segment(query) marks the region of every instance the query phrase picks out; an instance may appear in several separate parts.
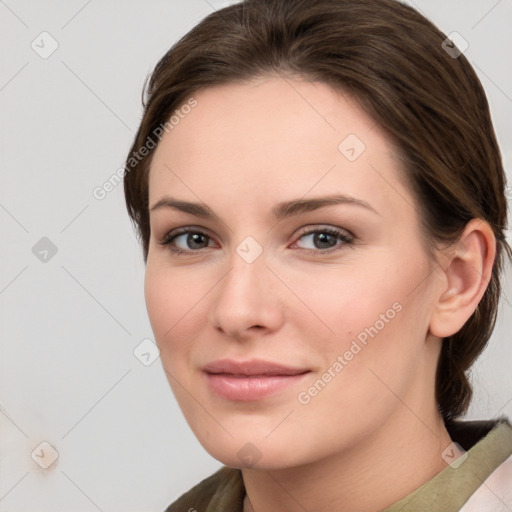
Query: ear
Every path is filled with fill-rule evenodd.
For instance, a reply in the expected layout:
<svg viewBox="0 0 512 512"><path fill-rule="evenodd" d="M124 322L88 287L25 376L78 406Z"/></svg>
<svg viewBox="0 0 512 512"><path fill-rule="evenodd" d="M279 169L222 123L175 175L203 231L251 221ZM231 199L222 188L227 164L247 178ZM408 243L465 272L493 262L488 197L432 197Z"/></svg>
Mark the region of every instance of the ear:
<svg viewBox="0 0 512 512"><path fill-rule="evenodd" d="M443 261L441 270L443 279L430 321L430 333L440 338L451 336L460 330L476 309L486 290L492 274L492 270L496 254L496 240L492 229L488 223L481 219L472 219L467 225L459 240L442 251L439 261Z"/></svg>

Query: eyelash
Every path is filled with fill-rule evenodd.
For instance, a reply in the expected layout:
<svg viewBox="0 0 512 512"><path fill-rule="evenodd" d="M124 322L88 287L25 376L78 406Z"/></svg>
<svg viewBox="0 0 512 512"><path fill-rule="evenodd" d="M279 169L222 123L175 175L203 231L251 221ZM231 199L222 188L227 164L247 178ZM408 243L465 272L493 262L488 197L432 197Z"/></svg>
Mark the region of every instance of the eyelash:
<svg viewBox="0 0 512 512"><path fill-rule="evenodd" d="M354 243L354 236L345 231L329 227L328 228L314 229L302 232L298 237L297 240L305 236L318 233L333 235L343 242L342 246L338 245L331 248L323 250L321 249L298 249L308 254L316 255L321 254L328 254L340 250L340 248L346 245L350 245ZM169 251L178 256L184 256L202 252L202 250L207 248L195 250L185 250L171 246L172 242L179 236L185 234L199 234L208 238L211 239L211 237L199 229L183 228L179 228L168 233L164 237L159 243L159 245L168 247Z"/></svg>

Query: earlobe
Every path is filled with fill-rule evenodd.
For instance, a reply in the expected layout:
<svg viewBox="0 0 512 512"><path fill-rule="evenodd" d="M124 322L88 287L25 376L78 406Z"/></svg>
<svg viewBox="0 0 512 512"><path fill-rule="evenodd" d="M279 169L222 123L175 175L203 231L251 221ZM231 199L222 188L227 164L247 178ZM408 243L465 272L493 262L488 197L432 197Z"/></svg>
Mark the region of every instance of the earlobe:
<svg viewBox="0 0 512 512"><path fill-rule="evenodd" d="M467 225L459 240L449 247L449 251L443 251L442 257L445 262L439 270L443 275L443 283L431 316L430 331L433 335L442 338L451 336L460 330L476 309L489 283L496 254L496 240L492 229L488 223L481 219L473 219Z"/></svg>

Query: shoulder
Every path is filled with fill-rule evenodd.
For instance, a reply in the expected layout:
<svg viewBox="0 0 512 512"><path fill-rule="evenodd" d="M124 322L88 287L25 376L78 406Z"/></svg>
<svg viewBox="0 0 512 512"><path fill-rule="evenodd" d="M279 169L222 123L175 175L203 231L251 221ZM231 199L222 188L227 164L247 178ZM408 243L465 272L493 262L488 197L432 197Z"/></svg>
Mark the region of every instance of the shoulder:
<svg viewBox="0 0 512 512"><path fill-rule="evenodd" d="M475 492L459 511L463 512L509 512L512 508L512 454L492 472L490 475Z"/></svg>
<svg viewBox="0 0 512 512"><path fill-rule="evenodd" d="M481 453L476 456L478 467L473 467L473 474L477 473L479 469L489 463L489 467L485 474L478 475L481 484L469 498L461 509L461 512L509 512L512 508L512 426L506 417L493 422L493 428L475 446L469 453L470 454L480 448ZM472 422L477 425L485 422Z"/></svg>
<svg viewBox="0 0 512 512"><path fill-rule="evenodd" d="M222 510L226 512L238 512L242 510L243 499L245 495L245 490L240 470L224 466L218 470L218 471L201 481L180 497L165 509L165 512L207 512L217 510Z"/></svg>

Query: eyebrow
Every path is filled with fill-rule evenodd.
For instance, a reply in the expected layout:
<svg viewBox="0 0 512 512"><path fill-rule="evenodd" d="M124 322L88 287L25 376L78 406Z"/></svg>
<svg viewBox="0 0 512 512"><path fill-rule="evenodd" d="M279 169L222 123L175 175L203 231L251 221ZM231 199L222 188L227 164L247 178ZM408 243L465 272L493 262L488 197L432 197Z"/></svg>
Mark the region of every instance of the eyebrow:
<svg viewBox="0 0 512 512"><path fill-rule="evenodd" d="M341 194L306 199L302 198L281 202L274 206L271 211L273 219L277 221L329 206L342 204L358 206L380 215L370 204L362 200ZM220 218L205 204L178 200L166 195L149 208L150 212L165 208L175 209L192 215L208 219L214 219L220 222Z"/></svg>

